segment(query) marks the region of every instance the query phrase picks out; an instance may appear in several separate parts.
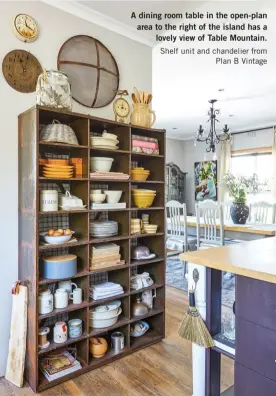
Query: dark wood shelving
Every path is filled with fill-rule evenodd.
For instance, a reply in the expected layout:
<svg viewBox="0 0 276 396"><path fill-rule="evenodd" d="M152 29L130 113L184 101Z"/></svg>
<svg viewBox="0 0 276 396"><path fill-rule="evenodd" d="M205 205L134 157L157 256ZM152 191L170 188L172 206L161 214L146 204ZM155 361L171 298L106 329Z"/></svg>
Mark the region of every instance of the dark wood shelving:
<svg viewBox="0 0 276 396"><path fill-rule="evenodd" d="M131 154L131 152L127 150L119 150L121 149L116 150L110 149L103 149L90 146L90 151L93 152L93 151L96 152L105 152L117 154Z"/></svg>
<svg viewBox="0 0 276 396"><path fill-rule="evenodd" d="M40 216L55 215L65 214L80 213L87 213L90 211L87 209L82 209L80 210L61 210L55 211L41 212L40 210L39 214Z"/></svg>
<svg viewBox="0 0 276 396"><path fill-rule="evenodd" d="M119 328L128 324L129 323L129 319L123 317L118 320L117 323L109 327L105 328L98 329L94 329L90 328L89 337L97 336L101 334L105 333L108 331L110 331Z"/></svg>
<svg viewBox="0 0 276 396"><path fill-rule="evenodd" d="M28 321L28 341L27 345L28 367L26 378L34 392L41 392L49 388L118 359L140 349L160 341L165 335L165 240L164 235L165 225L165 137L165 130L139 127L78 113L41 106L36 106L19 116L19 235L19 279L28 279L33 286L29 290ZM75 306L71 301L65 309L55 309L46 315L38 314L38 292L49 285L54 290L61 279L45 279L40 276L40 260L47 255L76 254L78 273L69 278L83 290L83 302ZM70 346L76 348L77 359L83 367L78 371L49 382L39 369L39 360L46 356L68 350ZM80 210L43 212L39 210L39 192L41 188L52 189L62 188L61 184L69 185L70 192L82 200L87 208ZM111 171L130 175L133 161L151 172L148 180L142 181L96 178L90 178L90 160L93 156L113 157L113 161ZM66 158L70 155L82 159L83 168L82 173L83 177L63 178L48 178L40 176L39 158ZM115 300L121 300L122 313L117 323L107 329L89 329L89 312L93 307L109 303ZM121 258L126 264L90 271L90 260L92 247L107 243L115 243L119 245ZM91 358L89 350L89 338L96 335L108 336L108 342L112 332L117 329L125 334L125 348L117 355L111 348L101 359ZM80 145L47 142L39 141L40 126L52 124L53 119L70 126L74 131ZM122 201L126 203L127 208L109 209L90 209L90 189L102 188L113 190L123 190ZM69 339L63 344L53 343L53 325L64 316L67 320L78 317L83 323L83 334L77 339ZM39 234L48 228L63 227L63 223L68 224L70 229L74 230L77 241L55 245L41 245ZM104 219L117 221L119 226L119 235L108 237L96 238L89 235L90 225L96 214L104 215ZM90 297L90 282L97 282L106 280L120 284L124 290L123 294L93 301ZM131 317L131 308L136 296L144 291L156 289L156 296L153 307L148 314L138 318ZM132 134L157 138L159 142L160 155L152 155L132 152ZM118 136L119 144L118 150L96 148L91 146L90 133L101 133L104 128ZM135 184L139 188L147 188L157 190L153 206L146 208L134 208L131 190ZM155 282L152 286L137 290L129 290L133 268L148 265L147 269ZM133 216L141 218L143 212L150 213L150 223L158 225L158 233L131 235L131 220ZM155 259L141 261L131 260L132 240L140 237L144 245L157 255ZM135 339L130 336L130 329L133 323L141 319L147 320L151 329L143 336ZM39 327L44 325L52 328L48 337L51 346L44 350L39 350L37 332Z"/></svg>
<svg viewBox="0 0 276 396"><path fill-rule="evenodd" d="M38 282L39 285L43 285L55 283L59 282L61 279L52 279L40 278ZM77 275L67 278L61 278L63 279L61 280L66 280L78 278L84 277L88 275L89 273L89 272L85 270L86 271L82 271L78 273L77 274Z"/></svg>
<svg viewBox="0 0 276 396"><path fill-rule="evenodd" d="M135 234L131 235L131 239L145 238L150 237L162 236L165 234L161 232L159 233L151 233Z"/></svg>
<svg viewBox="0 0 276 396"><path fill-rule="evenodd" d="M91 297L89 304L89 306L92 306L104 304L111 301L121 299L124 297L129 296L130 293L128 292L126 292L123 294L106 298L98 300L93 300Z"/></svg>
<svg viewBox="0 0 276 396"><path fill-rule="evenodd" d="M157 315L164 312L164 309L158 309L154 308L150 310L146 315L141 316L137 317L139 316L134 317L134 316L131 318L129 322L131 323L135 322L139 320L143 320L150 317Z"/></svg>
<svg viewBox="0 0 276 396"><path fill-rule="evenodd" d="M39 250L41 251L53 249L64 248L69 248L71 247L85 245L89 243L88 239L78 239L78 241L76 242L69 242L61 244L49 245L39 245Z"/></svg>
<svg viewBox="0 0 276 396"><path fill-rule="evenodd" d="M114 236L102 238L94 238L96 237L90 238L89 244L90 243L95 243L93 244L104 243L116 241L127 239L129 239L129 236L127 235L117 235L119 236Z"/></svg>
<svg viewBox="0 0 276 396"><path fill-rule="evenodd" d="M164 284L155 283L152 285L141 289L135 290L131 290L129 294L132 295L139 294L143 292L143 291L155 289L161 288L165 286Z"/></svg>
<svg viewBox="0 0 276 396"><path fill-rule="evenodd" d="M77 304L69 303L67 307L65 308L59 309L55 309L51 312L47 314L39 314L38 316L38 320L40 321L44 319L56 316L60 314L74 311L89 307L88 306L88 304L85 300L83 303L79 304Z"/></svg>
<svg viewBox="0 0 276 396"><path fill-rule="evenodd" d="M132 259L130 266L133 267L137 266L150 264L155 263L157 263L165 260L165 258L163 257L155 257L155 258L147 260L134 260Z"/></svg>
<svg viewBox="0 0 276 396"><path fill-rule="evenodd" d="M127 264L124 264L120 265L115 265L113 266L100 269L97 269L89 272L90 275L98 273L107 272L116 271L120 269L128 268L131 267Z"/></svg>
<svg viewBox="0 0 276 396"><path fill-rule="evenodd" d="M63 143L47 142L40 141L39 144L41 146L51 147L63 149L68 149L68 150L76 148L77 149L87 149L90 147L87 145L81 145L67 144Z"/></svg>
<svg viewBox="0 0 276 396"><path fill-rule="evenodd" d="M84 334L80 337L76 338L68 338L68 340L64 343L60 344L54 343L52 340L49 347L45 349L40 349L38 353L38 355L44 355L48 353L57 349L62 348L75 343L85 340L88 336L88 334L86 333L82 333Z"/></svg>

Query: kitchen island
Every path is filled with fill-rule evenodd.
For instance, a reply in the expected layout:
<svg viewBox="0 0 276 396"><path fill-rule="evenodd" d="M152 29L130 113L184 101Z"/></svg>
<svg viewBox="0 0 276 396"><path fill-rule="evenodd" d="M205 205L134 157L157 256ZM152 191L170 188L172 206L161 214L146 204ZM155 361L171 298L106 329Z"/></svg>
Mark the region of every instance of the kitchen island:
<svg viewBox="0 0 276 396"><path fill-rule="evenodd" d="M214 339L221 331L221 275L223 271L230 272L236 275L236 302L235 306L236 324L236 333L235 348L233 354L226 348L216 347L206 350L193 344L193 396L220 396L220 364L221 354L225 354L235 360L235 372L234 387L222 395L249 396L276 396L276 238L274 237L222 247L184 253L180 255L180 259L189 263L189 286L193 285L192 273L195 268L199 271L199 280L196 291L197 306Z"/></svg>

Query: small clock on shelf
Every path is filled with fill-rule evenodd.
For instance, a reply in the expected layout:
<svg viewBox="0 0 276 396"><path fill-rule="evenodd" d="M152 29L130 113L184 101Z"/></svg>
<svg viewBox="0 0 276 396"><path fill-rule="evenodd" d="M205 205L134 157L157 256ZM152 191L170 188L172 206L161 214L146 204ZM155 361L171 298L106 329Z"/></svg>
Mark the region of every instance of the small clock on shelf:
<svg viewBox="0 0 276 396"><path fill-rule="evenodd" d="M117 93L118 98L116 99L115 100L113 104L113 108L115 116L115 121L119 122L128 123L129 123L128 119L130 112L130 106L128 102L123 96L127 96L129 95L127 90L118 90Z"/></svg>
<svg viewBox="0 0 276 396"><path fill-rule="evenodd" d="M39 31L38 26L34 18L26 14L17 14L13 20L13 28L16 35L20 40L28 43L31 42L35 41L38 37Z"/></svg>
<svg viewBox="0 0 276 396"><path fill-rule="evenodd" d="M39 62L36 57L27 51L21 50L13 50L8 53L3 59L2 68L3 74L8 84L13 88L18 91L24 93L28 93L36 91L36 85L38 77L42 72L42 68Z"/></svg>

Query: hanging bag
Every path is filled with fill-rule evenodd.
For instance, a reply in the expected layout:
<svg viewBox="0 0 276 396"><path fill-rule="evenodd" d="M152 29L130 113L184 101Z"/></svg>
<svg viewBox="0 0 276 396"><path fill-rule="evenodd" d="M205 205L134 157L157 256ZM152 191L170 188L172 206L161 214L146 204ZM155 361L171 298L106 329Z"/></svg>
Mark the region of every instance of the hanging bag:
<svg viewBox="0 0 276 396"><path fill-rule="evenodd" d="M44 72L39 75L36 88L36 98L37 104L43 106L47 106L55 108L63 108L71 111L72 106L71 87L68 78L66 74L56 70L50 70L48 71L44 70Z"/></svg>

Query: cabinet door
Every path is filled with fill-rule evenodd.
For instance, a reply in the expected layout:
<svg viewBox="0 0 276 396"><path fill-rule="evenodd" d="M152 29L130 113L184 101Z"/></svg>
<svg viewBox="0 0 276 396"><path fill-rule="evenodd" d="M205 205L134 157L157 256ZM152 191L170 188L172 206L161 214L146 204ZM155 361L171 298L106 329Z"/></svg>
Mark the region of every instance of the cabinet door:
<svg viewBox="0 0 276 396"><path fill-rule="evenodd" d="M234 396L276 396L276 382L273 381L237 363L235 365L235 391Z"/></svg>
<svg viewBox="0 0 276 396"><path fill-rule="evenodd" d="M237 276L236 297L237 302L236 307L236 316L270 329L276 331L276 285L270 283L252 279L241 276Z"/></svg>
<svg viewBox="0 0 276 396"><path fill-rule="evenodd" d="M236 323L236 362L257 372L266 377L276 381L276 332L244 320L240 318L237 318Z"/></svg>

